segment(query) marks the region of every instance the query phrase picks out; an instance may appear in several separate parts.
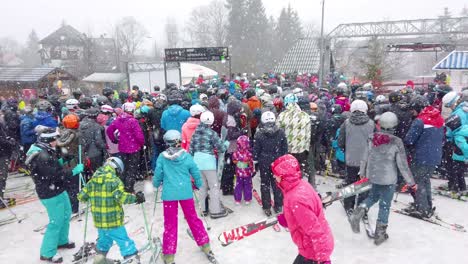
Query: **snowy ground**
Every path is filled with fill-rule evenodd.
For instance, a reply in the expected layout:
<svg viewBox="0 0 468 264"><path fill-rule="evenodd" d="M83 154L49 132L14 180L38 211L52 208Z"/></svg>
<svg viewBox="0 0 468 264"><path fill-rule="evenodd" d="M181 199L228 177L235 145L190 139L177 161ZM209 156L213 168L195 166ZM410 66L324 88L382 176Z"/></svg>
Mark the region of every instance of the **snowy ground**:
<svg viewBox="0 0 468 264"><path fill-rule="evenodd" d="M340 203L337 202L325 210L335 238L335 249L331 259L333 263L359 264L428 263L468 263L466 251L468 247L468 234L453 231L428 223L391 212L388 232L391 239L377 248L363 231L360 235L352 233ZM225 247L221 246L216 237L223 231L247 223L264 218L263 212L258 204L235 206L232 196L223 197L224 204L233 209L234 213L225 218L215 220L207 219L212 228L209 233L213 250L221 264L236 264L240 263L257 264L285 264L292 263L297 254L297 250L288 233L284 229L279 233L270 228L243 240ZM15 206L13 209L18 215L27 214L28 218L21 223L12 223L0 227L0 263L39 263L39 252L42 236L40 232L33 232L34 228L47 223L47 214L39 200L22 205ZM209 263L186 233L187 225L180 210L179 215L179 240L175 263ZM445 220L468 226L468 203L458 201L438 196L434 196L438 214ZM131 205L124 209L131 219L126 228L139 247L146 242L145 232L135 233L144 223L141 206ZM75 221L71 223L70 238L80 246L83 240L84 225L85 221ZM317 189L321 192L333 190L338 181L337 179L318 177L319 185ZM162 238L162 204L157 203L154 234ZM145 206L149 221L153 221L152 212L154 203L153 194L148 194ZM96 231L90 219L86 241L95 241ZM71 263L72 255L77 249L60 251L66 263ZM26 177L9 179L8 186L13 186L31 180ZM111 250L110 257L120 258L118 249L115 245ZM377 208L375 205L370 214L371 220L375 223ZM398 200L406 202L410 201L410 196L400 194ZM0 219L9 216L8 210L0 210ZM254 177L254 186L259 190L259 177ZM444 181L433 180L433 184L438 185ZM136 189L144 189L141 182ZM160 258L157 263L163 263Z"/></svg>

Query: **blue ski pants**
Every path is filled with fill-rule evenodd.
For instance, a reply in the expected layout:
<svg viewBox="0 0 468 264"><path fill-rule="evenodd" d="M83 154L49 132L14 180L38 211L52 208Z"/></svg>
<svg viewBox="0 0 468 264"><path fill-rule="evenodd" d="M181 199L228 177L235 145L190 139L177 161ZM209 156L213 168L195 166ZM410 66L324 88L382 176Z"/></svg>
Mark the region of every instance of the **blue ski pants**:
<svg viewBox="0 0 468 264"><path fill-rule="evenodd" d="M96 246L97 250L105 254L109 251L112 246L114 241L116 242L119 247L121 255L124 257L128 256L133 255L137 253L137 249L133 240L130 239L124 226L110 229L104 229L98 228L98 237Z"/></svg>

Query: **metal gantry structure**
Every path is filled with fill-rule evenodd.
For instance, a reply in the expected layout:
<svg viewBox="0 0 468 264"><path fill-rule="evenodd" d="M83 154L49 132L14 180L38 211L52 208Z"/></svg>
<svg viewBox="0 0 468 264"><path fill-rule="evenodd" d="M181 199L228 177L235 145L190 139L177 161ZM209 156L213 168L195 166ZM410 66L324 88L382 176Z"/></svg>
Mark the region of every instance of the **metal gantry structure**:
<svg viewBox="0 0 468 264"><path fill-rule="evenodd" d="M342 38L377 37L390 37L411 36L434 35L463 35L459 37L468 37L468 17L456 17L452 18L448 17L442 17L437 19L427 19L407 20L389 21L375 22L357 23L341 24L339 25L327 35L327 38L333 39Z"/></svg>

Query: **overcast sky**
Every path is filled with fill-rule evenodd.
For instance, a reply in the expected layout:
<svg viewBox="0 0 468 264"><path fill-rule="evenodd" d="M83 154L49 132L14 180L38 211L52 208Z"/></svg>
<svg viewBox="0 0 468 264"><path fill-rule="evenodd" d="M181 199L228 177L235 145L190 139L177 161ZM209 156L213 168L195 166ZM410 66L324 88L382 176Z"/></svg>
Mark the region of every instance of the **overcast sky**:
<svg viewBox="0 0 468 264"><path fill-rule="evenodd" d="M192 8L196 6L209 3L211 0L79 0L75 1L67 0L0 0L0 37L8 36L16 39L21 42L25 41L30 31L34 28L41 39L59 27L62 20L83 32L91 32L96 36L109 31L114 22L124 16L133 16L147 28L151 37L159 41L164 39L163 30L167 16L175 17L181 24L185 22ZM325 30L329 31L341 23L380 21L384 19L396 20L401 19L434 18L441 14L444 7L448 7L454 16L458 16L465 4L468 8L468 0L326 0ZM321 10L320 0L263 0L268 15L278 16L282 7L289 3L297 10L303 22L314 22L318 24L320 20Z"/></svg>

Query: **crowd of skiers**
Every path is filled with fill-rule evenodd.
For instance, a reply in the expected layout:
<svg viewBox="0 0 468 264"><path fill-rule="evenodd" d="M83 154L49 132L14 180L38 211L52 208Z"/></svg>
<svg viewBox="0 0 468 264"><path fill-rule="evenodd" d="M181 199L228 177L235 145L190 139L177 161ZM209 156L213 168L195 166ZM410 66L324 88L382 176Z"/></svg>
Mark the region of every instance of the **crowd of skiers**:
<svg viewBox="0 0 468 264"><path fill-rule="evenodd" d="M468 134L468 89L459 94L443 83L426 89L414 89L411 85L389 94L376 96L371 84L359 85L340 83L328 89L313 87L313 77L306 75L295 76L267 75L263 80L253 81L246 77L224 78L210 83L198 80L196 85L178 87L171 83L162 91L156 86L153 93L142 93L137 86L127 93L105 88L100 96L93 99L75 91L71 97L60 100L52 96L18 109L18 100L9 99L2 102L2 121L0 125L0 195L3 199L7 175L14 152L21 153L20 144L25 157L21 161L23 167L30 171L39 198L47 210L50 221L41 248L40 259L57 263L64 261L57 252L57 248L74 248L74 243L67 240L70 216L79 212L79 200L89 204L99 236L96 247L100 258L104 258L115 240L124 258L137 256L137 249L125 231L122 204L145 202L143 192L135 192L135 182L153 176L153 187L162 189L164 212L163 258L166 263L174 263L177 243L177 216L179 203L195 240L207 257L213 256L205 228L196 211L194 197L203 215L216 219L227 216L229 210L221 203L221 196L233 195L236 204L249 204L252 199L252 179L259 170L263 212L269 217L277 213L281 224L290 228L292 239L299 247L299 255L293 263L329 263L333 247L333 238L316 191L315 175L328 171L331 163L333 172L344 178L344 186L353 183L364 177L368 177L373 186L368 195L360 195L357 205L354 196L343 201L353 230L358 233L360 220L372 205L379 201L375 243L380 244L388 238L386 231L393 193L400 190L406 180L415 203L407 210L421 217L432 217L435 209L432 203L430 178L436 170L449 180L448 188L455 192L467 192L464 176L468 151L467 138Z"/></svg>

